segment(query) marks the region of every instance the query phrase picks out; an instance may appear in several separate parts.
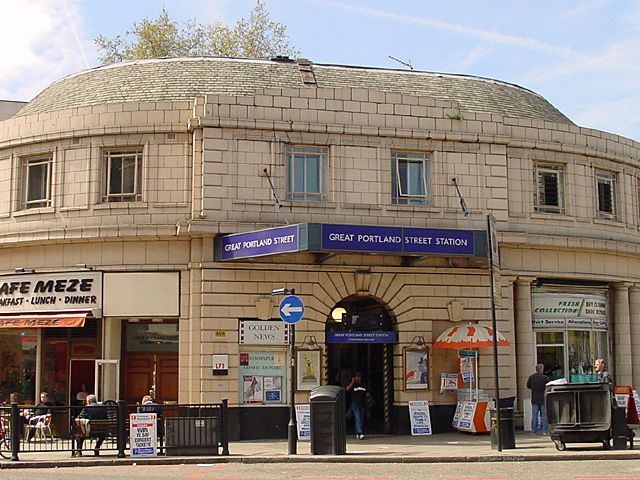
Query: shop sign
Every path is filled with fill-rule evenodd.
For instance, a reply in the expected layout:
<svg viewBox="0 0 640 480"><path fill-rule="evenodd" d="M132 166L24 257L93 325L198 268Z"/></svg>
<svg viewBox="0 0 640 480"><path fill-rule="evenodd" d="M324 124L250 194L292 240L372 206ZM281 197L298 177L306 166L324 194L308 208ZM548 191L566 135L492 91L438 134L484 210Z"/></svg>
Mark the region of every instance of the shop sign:
<svg viewBox="0 0 640 480"><path fill-rule="evenodd" d="M326 343L396 343L396 332L378 331L369 332L365 331L357 331L353 332L326 332Z"/></svg>
<svg viewBox="0 0 640 480"><path fill-rule="evenodd" d="M608 299L605 293L581 294L572 294L545 292L533 293L533 329L552 329L597 330L606 330L608 326L608 316L609 312Z"/></svg>
<svg viewBox="0 0 640 480"><path fill-rule="evenodd" d="M411 428L411 435L431 435L432 431L428 401L409 401L409 408Z"/></svg>
<svg viewBox="0 0 640 480"><path fill-rule="evenodd" d="M279 321L245 320L239 320L239 344L270 345L287 345L289 342L289 329L288 324Z"/></svg>
<svg viewBox="0 0 640 480"><path fill-rule="evenodd" d="M134 413L130 415L130 449L132 457L148 457L157 455L157 413Z"/></svg>
<svg viewBox="0 0 640 480"><path fill-rule="evenodd" d="M44 312L54 312L74 310L95 311L100 317L102 308L102 272L65 272L52 274L25 274L0 276L0 314L10 314Z"/></svg>
<svg viewBox="0 0 640 480"><path fill-rule="evenodd" d="M224 261L303 251L320 252L339 252L384 253L400 255L442 255L483 256L486 252L485 231L377 226L332 224L303 223L289 226L221 236L216 239L214 245L214 256L217 261Z"/></svg>

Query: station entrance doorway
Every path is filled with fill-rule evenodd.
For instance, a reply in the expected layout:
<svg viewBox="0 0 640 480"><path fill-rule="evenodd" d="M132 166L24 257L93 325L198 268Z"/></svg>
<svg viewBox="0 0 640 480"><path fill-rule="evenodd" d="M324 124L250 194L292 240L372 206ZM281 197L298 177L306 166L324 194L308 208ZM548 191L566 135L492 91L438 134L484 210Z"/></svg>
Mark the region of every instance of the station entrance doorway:
<svg viewBox="0 0 640 480"><path fill-rule="evenodd" d="M325 329L327 348L327 376L328 384L346 387L356 372L361 374L371 398L367 405L365 421L365 432L370 434L391 432L391 412L393 404L393 344L397 341L393 319L385 306L376 299L371 297L354 296L341 301L333 308L327 320ZM348 422L349 431L353 426ZM349 393L346 400L349 402Z"/></svg>

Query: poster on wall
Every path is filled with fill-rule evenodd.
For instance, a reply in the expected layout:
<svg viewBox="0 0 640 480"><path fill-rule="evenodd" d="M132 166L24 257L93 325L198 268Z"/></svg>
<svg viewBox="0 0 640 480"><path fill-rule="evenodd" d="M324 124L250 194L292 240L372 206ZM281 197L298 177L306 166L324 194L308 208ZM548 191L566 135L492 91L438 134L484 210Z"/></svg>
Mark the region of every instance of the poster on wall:
<svg viewBox="0 0 640 480"><path fill-rule="evenodd" d="M297 350L297 389L303 391L309 391L319 386L320 384L320 374L321 350Z"/></svg>
<svg viewBox="0 0 640 480"><path fill-rule="evenodd" d="M278 404L285 403L286 397L286 369L284 353L264 351L240 352L239 372L240 386L240 402L244 404Z"/></svg>
<svg viewBox="0 0 640 480"><path fill-rule="evenodd" d="M405 390L419 389L429 389L428 380L429 376L428 365L429 353L427 349L404 349L404 366Z"/></svg>

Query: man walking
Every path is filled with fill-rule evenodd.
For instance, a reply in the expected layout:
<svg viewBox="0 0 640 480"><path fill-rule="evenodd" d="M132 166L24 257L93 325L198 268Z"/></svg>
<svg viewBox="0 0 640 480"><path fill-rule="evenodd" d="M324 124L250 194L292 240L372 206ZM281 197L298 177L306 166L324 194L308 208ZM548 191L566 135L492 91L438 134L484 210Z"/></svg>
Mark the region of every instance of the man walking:
<svg viewBox="0 0 640 480"><path fill-rule="evenodd" d="M537 434L540 426L543 434L548 434L548 425L546 417L546 412L544 402L545 385L551 380L543 372L544 368L543 364L536 364L536 372L529 377L527 381L527 388L531 390L531 404L532 408L531 429L533 434Z"/></svg>

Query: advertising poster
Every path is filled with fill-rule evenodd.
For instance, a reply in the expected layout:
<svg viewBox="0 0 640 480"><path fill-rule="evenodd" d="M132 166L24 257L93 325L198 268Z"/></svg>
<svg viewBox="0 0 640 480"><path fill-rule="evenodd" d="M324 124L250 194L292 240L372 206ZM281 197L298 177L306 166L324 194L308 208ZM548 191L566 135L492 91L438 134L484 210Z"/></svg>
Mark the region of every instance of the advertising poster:
<svg viewBox="0 0 640 480"><path fill-rule="evenodd" d="M285 354L280 352L264 351L252 351L250 352L241 352L239 365L240 399L241 404L281 404L286 402L286 377Z"/></svg>
<svg viewBox="0 0 640 480"><path fill-rule="evenodd" d="M321 350L297 350L297 389L301 391L312 390L320 385L320 368Z"/></svg>
<svg viewBox="0 0 640 480"><path fill-rule="evenodd" d="M428 389L428 351L423 349L415 350L406 349L404 353L405 379L405 389Z"/></svg>
<svg viewBox="0 0 640 480"><path fill-rule="evenodd" d="M130 415L130 449L132 457L151 457L157 455L157 413L135 413Z"/></svg>
<svg viewBox="0 0 640 480"><path fill-rule="evenodd" d="M443 394L447 393L456 392L458 388L458 375L455 373L441 373L441 386L440 393Z"/></svg>
<svg viewBox="0 0 640 480"><path fill-rule="evenodd" d="M463 383L470 383L475 381L474 368L474 361L473 357L460 357L460 366L462 379Z"/></svg>
<svg viewBox="0 0 640 480"><path fill-rule="evenodd" d="M310 404L295 404L296 413L297 429L298 440L306 440L310 441L311 437L310 414Z"/></svg>
<svg viewBox="0 0 640 480"><path fill-rule="evenodd" d="M411 435L431 435L432 433L428 401L409 401L409 409L411 425Z"/></svg>

